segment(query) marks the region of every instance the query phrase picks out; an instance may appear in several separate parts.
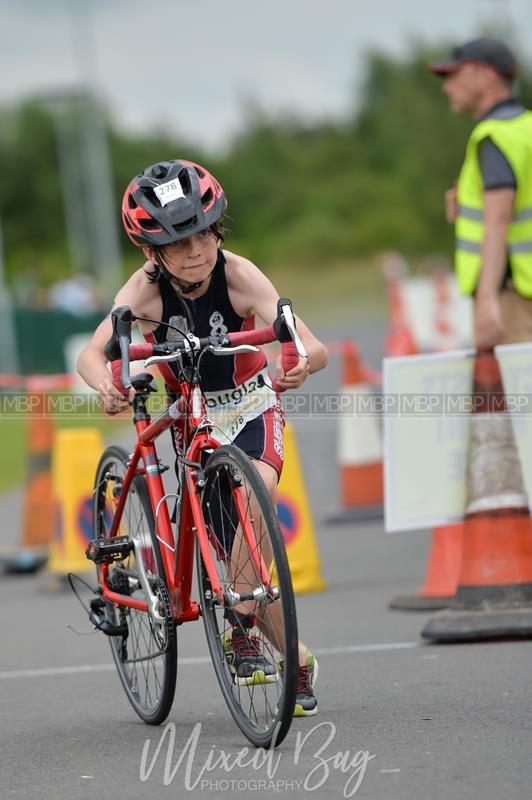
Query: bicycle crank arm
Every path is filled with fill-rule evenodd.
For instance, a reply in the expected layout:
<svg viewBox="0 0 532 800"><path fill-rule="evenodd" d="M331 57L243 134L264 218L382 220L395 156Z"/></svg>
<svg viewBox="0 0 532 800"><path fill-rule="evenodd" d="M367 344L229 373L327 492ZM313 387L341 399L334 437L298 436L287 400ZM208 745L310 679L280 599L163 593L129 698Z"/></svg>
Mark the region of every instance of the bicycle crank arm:
<svg viewBox="0 0 532 800"><path fill-rule="evenodd" d="M254 601L264 605L268 604L279 598L279 589L273 586L271 590L264 586L260 586L249 593L238 593L228 589L224 589L224 601L226 606L231 607L245 601Z"/></svg>

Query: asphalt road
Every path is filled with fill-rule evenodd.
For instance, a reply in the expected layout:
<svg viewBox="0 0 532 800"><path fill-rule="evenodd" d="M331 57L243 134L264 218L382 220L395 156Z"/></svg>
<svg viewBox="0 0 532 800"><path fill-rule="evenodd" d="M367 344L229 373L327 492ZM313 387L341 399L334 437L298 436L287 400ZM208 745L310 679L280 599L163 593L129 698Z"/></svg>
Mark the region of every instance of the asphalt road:
<svg viewBox="0 0 532 800"><path fill-rule="evenodd" d="M324 522L337 505L334 420L294 419L328 589L323 593L298 597L299 632L320 659L319 717L295 721L284 744L266 761L242 752L247 745L226 709L208 659L202 624L186 625L179 631L179 683L168 727L148 728L135 717L114 673L107 641L91 630L72 594L45 591L46 575L0 578L0 709L0 797L27 800L83 800L102 797L124 800L160 797L224 798L250 796L260 798L277 796L334 798L354 796L374 800L436 800L451 797L461 800L524 800L532 795L532 740L530 670L532 646L528 641L451 646L423 645L419 633L430 614L390 611L386 605L393 594L412 590L423 582L429 537L423 532L385 535L381 522L335 525ZM355 330L365 355L376 365L382 346L382 331L368 324ZM4 538L8 540L17 524L17 494L0 503ZM339 366L335 358L326 373L312 379L316 391L326 391L337 386ZM155 751L164 730L168 734L156 760Z"/></svg>

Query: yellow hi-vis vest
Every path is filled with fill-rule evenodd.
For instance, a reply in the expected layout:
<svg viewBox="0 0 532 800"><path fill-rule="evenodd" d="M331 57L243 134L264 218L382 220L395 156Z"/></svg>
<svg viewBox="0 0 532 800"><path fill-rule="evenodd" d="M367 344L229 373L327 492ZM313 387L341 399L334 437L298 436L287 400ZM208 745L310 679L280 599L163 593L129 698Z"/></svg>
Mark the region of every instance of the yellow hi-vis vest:
<svg viewBox="0 0 532 800"><path fill-rule="evenodd" d="M481 245L484 235L483 184L478 155L478 144L488 136L505 156L513 169L516 178L517 186L512 220L507 232L507 249L513 284L519 294L532 299L532 112L526 111L517 116L509 119L487 119L478 123L472 132L467 147L465 159L458 179L457 194L458 211L455 226L456 241L455 266L460 290L465 294L471 294L475 291L481 266Z"/></svg>

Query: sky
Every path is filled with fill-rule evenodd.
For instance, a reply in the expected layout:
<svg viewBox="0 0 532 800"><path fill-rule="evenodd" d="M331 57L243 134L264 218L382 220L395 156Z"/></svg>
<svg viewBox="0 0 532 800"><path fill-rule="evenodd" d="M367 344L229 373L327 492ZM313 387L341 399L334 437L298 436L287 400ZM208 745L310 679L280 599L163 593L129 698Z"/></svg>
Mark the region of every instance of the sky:
<svg viewBox="0 0 532 800"><path fill-rule="evenodd" d="M532 61L532 10L530 0L341 0L224 0L70 0L0 0L0 107L24 97L71 89L87 82L105 101L115 126L131 133L160 131L179 134L214 151L223 149L244 125L253 107L274 114L288 111L309 121L346 115L352 108L363 82L366 53L373 47L406 58L414 40L430 44L446 38L457 43L477 36L483 22L496 20L501 29L511 26L522 55Z"/></svg>

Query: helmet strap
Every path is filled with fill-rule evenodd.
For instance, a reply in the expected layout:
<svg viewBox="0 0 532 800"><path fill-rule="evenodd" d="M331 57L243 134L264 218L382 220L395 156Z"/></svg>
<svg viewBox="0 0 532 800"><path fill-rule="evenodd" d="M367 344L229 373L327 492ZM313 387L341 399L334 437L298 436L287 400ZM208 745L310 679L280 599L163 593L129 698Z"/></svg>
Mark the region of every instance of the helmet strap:
<svg viewBox="0 0 532 800"><path fill-rule="evenodd" d="M183 286L179 283L175 277L172 276L168 278L172 284L176 287L181 294L189 294L202 286L204 280Z"/></svg>
<svg viewBox="0 0 532 800"><path fill-rule="evenodd" d="M163 277L171 283L178 292L180 294L186 295L191 293L201 287L203 284L210 276L214 270L214 268L205 279L190 284L182 285L175 276L172 275L166 267L158 252L156 255L156 263Z"/></svg>

